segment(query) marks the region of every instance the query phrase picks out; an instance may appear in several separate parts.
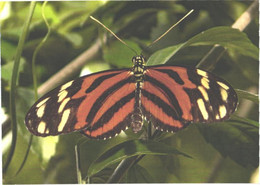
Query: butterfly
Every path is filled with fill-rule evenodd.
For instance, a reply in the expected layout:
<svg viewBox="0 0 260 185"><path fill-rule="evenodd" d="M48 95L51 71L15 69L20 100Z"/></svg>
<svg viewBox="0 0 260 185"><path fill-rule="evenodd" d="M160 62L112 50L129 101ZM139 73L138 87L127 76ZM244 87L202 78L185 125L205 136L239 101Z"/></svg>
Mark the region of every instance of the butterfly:
<svg viewBox="0 0 260 185"><path fill-rule="evenodd" d="M142 129L144 120L151 122L155 129L163 131L176 132L184 128L192 123L204 123L217 122L227 120L236 109L238 100L237 95L233 88L224 80L209 72L200 69L166 65L146 66L144 56L138 55L132 58L133 68L116 69L104 71L84 76L68 82L54 89L43 96L31 107L26 116L25 123L29 131L33 134L39 136L46 136L63 134L78 131L91 138L104 139L110 138L131 127L134 132L138 132Z"/></svg>

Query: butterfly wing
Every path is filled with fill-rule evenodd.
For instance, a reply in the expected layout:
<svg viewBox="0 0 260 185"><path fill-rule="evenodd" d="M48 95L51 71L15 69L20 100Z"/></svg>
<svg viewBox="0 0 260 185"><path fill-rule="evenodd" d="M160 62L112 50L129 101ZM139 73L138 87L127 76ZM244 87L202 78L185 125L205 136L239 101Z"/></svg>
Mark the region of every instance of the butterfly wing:
<svg viewBox="0 0 260 185"><path fill-rule="evenodd" d="M227 120L231 113L235 111L237 104L237 96L233 88L228 83L212 74L208 72L198 69L190 69L182 67L161 65L159 66L155 66L147 67L144 77L144 83L142 87L142 96L141 98L143 113L147 120L152 122L154 126L158 129L166 131L177 131L185 127L190 123L204 122L205 123Z"/></svg>
<svg viewBox="0 0 260 185"><path fill-rule="evenodd" d="M119 123L128 116L124 115L133 111L133 97L135 86L129 69L122 69L120 70L110 70L85 76L69 82L54 89L39 99L31 108L27 114L25 119L25 123L29 131L35 135L42 136L57 135L86 129L85 134L91 137L98 137L109 136L112 134L106 134L114 128L118 130L126 128L126 126ZM115 118L119 109L124 106L127 106L127 112L123 115ZM122 102L118 102L119 98Z"/></svg>

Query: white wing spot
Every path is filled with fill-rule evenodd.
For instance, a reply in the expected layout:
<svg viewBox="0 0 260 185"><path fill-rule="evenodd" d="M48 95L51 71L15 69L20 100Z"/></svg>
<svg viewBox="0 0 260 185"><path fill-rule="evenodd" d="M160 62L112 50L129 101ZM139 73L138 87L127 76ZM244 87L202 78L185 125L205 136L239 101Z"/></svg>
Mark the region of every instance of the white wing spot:
<svg viewBox="0 0 260 185"><path fill-rule="evenodd" d="M217 83L223 88L226 90L230 89L229 88L226 84L223 83L218 81Z"/></svg>
<svg viewBox="0 0 260 185"><path fill-rule="evenodd" d="M198 74L204 77L208 77L207 72L203 71L199 69L197 69L197 74Z"/></svg>
<svg viewBox="0 0 260 185"><path fill-rule="evenodd" d="M37 129L38 133L44 134L45 132L46 127L46 123L43 121L42 120L39 124Z"/></svg>
<svg viewBox="0 0 260 185"><path fill-rule="evenodd" d="M65 84L61 86L60 91L60 92L64 90L70 86L72 86L70 85L74 82L72 81L74 80L70 81Z"/></svg>
<svg viewBox="0 0 260 185"><path fill-rule="evenodd" d="M221 88L220 91L222 99L222 100L226 102L228 97L228 95L227 91Z"/></svg>
<svg viewBox="0 0 260 185"><path fill-rule="evenodd" d="M68 92L69 91L63 90L65 91L61 91L58 95L58 102L60 102L67 96Z"/></svg>
<svg viewBox="0 0 260 185"><path fill-rule="evenodd" d="M64 131L63 130L68 120L70 113L70 109L66 109L63 113L62 116L61 121L58 126L58 132Z"/></svg>
<svg viewBox="0 0 260 185"><path fill-rule="evenodd" d="M209 101L208 93L206 91L202 86L199 86L198 88L201 93L203 97L206 101Z"/></svg>
<svg viewBox="0 0 260 185"><path fill-rule="evenodd" d="M42 106L43 104L47 102L47 100L51 97L47 97L49 98L46 98L38 103L36 106L38 108Z"/></svg>
<svg viewBox="0 0 260 185"><path fill-rule="evenodd" d="M201 77L201 82L202 86L206 88L207 89L211 88L209 86L209 80L207 78L203 77L202 79Z"/></svg>
<svg viewBox="0 0 260 185"><path fill-rule="evenodd" d="M70 99L69 97L65 99L64 99L61 104L58 110L58 113L61 113L66 105Z"/></svg>
<svg viewBox="0 0 260 185"><path fill-rule="evenodd" d="M222 106L219 106L219 110L220 116L221 118L225 117L225 116L227 112L226 107L224 105L220 105Z"/></svg>
<svg viewBox="0 0 260 185"><path fill-rule="evenodd" d="M39 118L40 118L44 115L44 111L46 106L46 104L42 104L44 105L41 105L40 109L39 107L36 113L38 117Z"/></svg>
<svg viewBox="0 0 260 185"><path fill-rule="evenodd" d="M204 102L201 98L197 100L197 104L202 115L204 119L204 120L208 120L208 118L209 116L207 111L205 107L205 106Z"/></svg>

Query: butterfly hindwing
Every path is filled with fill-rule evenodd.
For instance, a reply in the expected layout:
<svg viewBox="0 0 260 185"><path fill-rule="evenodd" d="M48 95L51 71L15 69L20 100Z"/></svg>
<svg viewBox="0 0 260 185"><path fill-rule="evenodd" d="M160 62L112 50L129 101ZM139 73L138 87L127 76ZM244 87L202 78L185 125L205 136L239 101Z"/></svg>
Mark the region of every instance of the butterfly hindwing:
<svg viewBox="0 0 260 185"><path fill-rule="evenodd" d="M190 69L182 67L172 66L161 66L154 66L148 67L144 75L144 83L142 89L142 102L143 112L147 120L152 122L157 129L168 131L177 131L185 127L190 123L202 122L206 123L225 120L235 111L237 104L237 95L231 86L223 80L208 72L198 69Z"/></svg>
<svg viewBox="0 0 260 185"><path fill-rule="evenodd" d="M167 131L175 132L184 128L189 124L201 122L206 123L221 121L228 119L231 114L235 111L237 104L237 96L233 88L225 81L208 72L198 69L191 69L184 67L162 65L154 66L144 66L144 58L140 56L133 57L134 67L129 69L110 70L88 75L66 83L49 92L38 100L32 107L27 114L25 121L27 128L34 134L40 136L57 135L76 131L80 131L87 136L91 138L106 139L114 136L131 126L134 132L139 132L142 128L144 118L153 123L156 129Z"/></svg>
<svg viewBox="0 0 260 185"><path fill-rule="evenodd" d="M25 122L29 130L34 134L39 136L58 135L63 133L67 133L79 130L87 129L85 133L91 137L98 137L102 138L102 135L110 136L111 135L105 133L112 131L114 126L117 130L124 129L127 126L120 124L122 120L127 118L123 116L116 119L113 117L118 109L126 106L129 112L133 111L133 106L128 103L133 101L132 99L134 88L133 78L131 76L129 69L122 69L120 70L110 70L85 76L69 82L54 89L39 99L30 109L26 116ZM117 100L123 100L121 102ZM116 125L120 125L120 128Z"/></svg>

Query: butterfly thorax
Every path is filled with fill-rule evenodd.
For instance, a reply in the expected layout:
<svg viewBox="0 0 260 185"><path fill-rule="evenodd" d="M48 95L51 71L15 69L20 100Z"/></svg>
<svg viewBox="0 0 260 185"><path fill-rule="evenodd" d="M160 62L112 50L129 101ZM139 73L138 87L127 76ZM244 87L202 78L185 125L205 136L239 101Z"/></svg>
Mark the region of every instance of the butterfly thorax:
<svg viewBox="0 0 260 185"><path fill-rule="evenodd" d="M143 81L143 77L142 79L144 72L145 64L145 60L143 56L141 55L139 55L134 57L133 56L132 61L134 65L132 69L132 71L134 74L136 82L141 81Z"/></svg>

